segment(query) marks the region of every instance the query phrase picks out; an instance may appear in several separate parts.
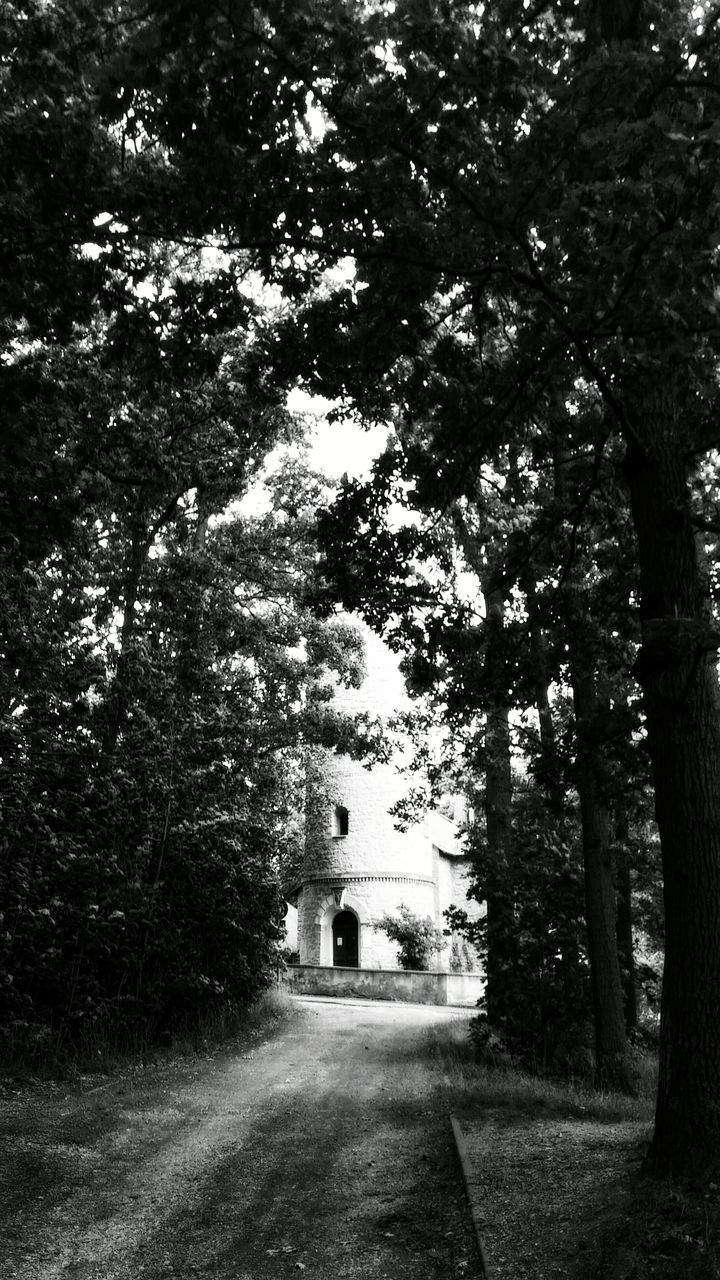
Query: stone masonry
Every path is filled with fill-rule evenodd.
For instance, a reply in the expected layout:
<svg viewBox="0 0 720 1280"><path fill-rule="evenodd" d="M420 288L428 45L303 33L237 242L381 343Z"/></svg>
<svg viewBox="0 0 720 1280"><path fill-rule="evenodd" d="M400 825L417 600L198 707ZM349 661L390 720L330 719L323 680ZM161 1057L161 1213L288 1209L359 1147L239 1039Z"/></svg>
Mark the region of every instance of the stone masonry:
<svg viewBox="0 0 720 1280"><path fill-rule="evenodd" d="M392 763L368 767L332 751L318 750L308 759L305 857L302 882L297 894L299 963L326 966L339 963L333 939L333 922L342 911L344 921L357 922L357 966L368 969L398 969L397 945L373 925L386 913L395 914L402 903L419 917L429 917L442 929L444 909L453 903L467 907L465 878L469 868L450 822L436 813L428 813L420 823L406 831L399 831L389 810L402 794L406 785ZM342 690L336 699L344 711L392 714L404 701L404 689L393 657L370 631L363 627L366 640L368 675L360 690ZM447 955L442 953L435 968L447 968Z"/></svg>

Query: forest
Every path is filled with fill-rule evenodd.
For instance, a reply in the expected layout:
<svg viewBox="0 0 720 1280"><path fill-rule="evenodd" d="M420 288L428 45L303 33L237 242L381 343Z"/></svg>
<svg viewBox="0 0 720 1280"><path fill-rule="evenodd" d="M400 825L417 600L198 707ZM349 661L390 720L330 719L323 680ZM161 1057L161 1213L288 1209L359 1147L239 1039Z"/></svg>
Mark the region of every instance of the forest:
<svg viewBox="0 0 720 1280"><path fill-rule="evenodd" d="M588 1060L599 1085L633 1092L636 1048L652 1023L660 1048L652 1163L659 1171L714 1173L720 1148L720 703L718 684L720 249L720 8L674 0L211 0L29 0L5 5L0 19L0 529L0 991L2 1056L79 1054L100 1043L132 1048L254 1001L277 973L283 896L300 853L304 754L318 743L361 754L378 748L371 733L332 714L330 682L360 680L363 656L348 616L357 612L398 652L418 709L410 724L427 795L452 782L467 798L476 895L488 904L485 924L449 921L483 949L489 985L476 1036L540 1070L581 1071ZM293 388L328 402L330 422L387 429L370 478L330 485L302 460L307 423L287 406Z"/></svg>

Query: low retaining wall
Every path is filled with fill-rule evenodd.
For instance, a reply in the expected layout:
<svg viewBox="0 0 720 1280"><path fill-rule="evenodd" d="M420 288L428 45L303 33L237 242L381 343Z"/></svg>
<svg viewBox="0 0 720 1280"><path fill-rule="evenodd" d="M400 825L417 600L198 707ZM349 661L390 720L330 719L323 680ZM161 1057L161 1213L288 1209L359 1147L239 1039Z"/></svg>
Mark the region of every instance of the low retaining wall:
<svg viewBox="0 0 720 1280"><path fill-rule="evenodd" d="M291 993L302 994L392 1000L437 1005L474 1006L483 993L485 985L484 975L476 973L431 972L349 968L302 965L289 965L281 980Z"/></svg>

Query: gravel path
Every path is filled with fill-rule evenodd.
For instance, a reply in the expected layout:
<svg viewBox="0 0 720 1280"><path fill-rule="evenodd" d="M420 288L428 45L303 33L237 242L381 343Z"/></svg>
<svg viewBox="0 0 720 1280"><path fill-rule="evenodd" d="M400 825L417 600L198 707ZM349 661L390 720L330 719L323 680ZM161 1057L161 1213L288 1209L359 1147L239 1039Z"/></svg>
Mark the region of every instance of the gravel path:
<svg viewBox="0 0 720 1280"><path fill-rule="evenodd" d="M448 1280L459 1276L477 1280L480 1271L449 1120L453 1098L432 1044L446 1021L470 1016L464 1011L422 1006L301 999L284 1030L232 1055L136 1070L86 1091L61 1087L3 1097L0 1107L0 1274L4 1280L272 1280L303 1275L312 1280Z"/></svg>

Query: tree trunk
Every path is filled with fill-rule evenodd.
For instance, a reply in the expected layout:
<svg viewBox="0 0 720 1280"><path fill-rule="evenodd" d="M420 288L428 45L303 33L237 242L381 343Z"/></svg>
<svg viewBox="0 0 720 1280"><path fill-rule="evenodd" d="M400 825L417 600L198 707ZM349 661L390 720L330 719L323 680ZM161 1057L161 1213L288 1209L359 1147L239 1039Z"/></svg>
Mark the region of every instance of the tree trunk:
<svg viewBox="0 0 720 1280"><path fill-rule="evenodd" d="M650 390L643 406L654 411L645 425L652 444L631 443L628 450L627 472L639 549L642 641L636 672L643 689L648 739L654 777L656 813L662 849L666 928L665 968L661 1008L660 1071L652 1155L657 1167L675 1172L715 1170L720 1163L720 780L720 698L715 661L717 640L709 621L707 583L698 560L690 510L688 470L680 445L684 435L678 415Z"/></svg>
<svg viewBox="0 0 720 1280"><path fill-rule="evenodd" d="M557 755L557 742L549 694L550 680L546 639L540 617L540 609L534 575L526 570L519 582L525 595L529 629L529 647L532 667L531 676L535 704L538 716L540 743L540 758L536 778L546 797L548 805L553 812L561 813L565 805L565 789Z"/></svg>
<svg viewBox="0 0 720 1280"><path fill-rule="evenodd" d="M617 854L615 858L617 913L616 923L617 945L623 993L626 1030L629 1034L637 1030L638 1016L634 954L631 868L628 850L629 832L627 814L624 804L620 802L615 815L615 833Z"/></svg>
<svg viewBox="0 0 720 1280"><path fill-rule="evenodd" d="M514 923L511 857L511 805L512 795L509 711L505 689L504 616L504 596L499 588L485 591L487 639L485 661L488 707L486 715L485 749L486 769L485 809L489 872L487 880L487 925L486 1004L488 1020L492 1026L500 1026L506 1013L514 963Z"/></svg>
<svg viewBox="0 0 720 1280"><path fill-rule="evenodd" d="M595 1031L596 1072L598 1083L632 1093L634 1088L625 1027L623 995L616 937L615 875L611 850L609 813L599 793L594 758L597 748L594 731L599 711L594 675L587 670L578 671L577 666L571 671L577 738L576 782L580 804L584 869L586 917Z"/></svg>
<svg viewBox="0 0 720 1280"><path fill-rule="evenodd" d="M630 1093L635 1091L626 1035L622 983L617 946L615 882L607 804L601 797L597 769L599 704L595 671L597 657L591 629L595 624L587 621L578 584L568 581L564 595L575 720L576 746L575 781L578 793L581 818L586 922L595 1036L595 1067L598 1083ZM567 441L559 431L554 448L555 498L564 502L566 495Z"/></svg>

